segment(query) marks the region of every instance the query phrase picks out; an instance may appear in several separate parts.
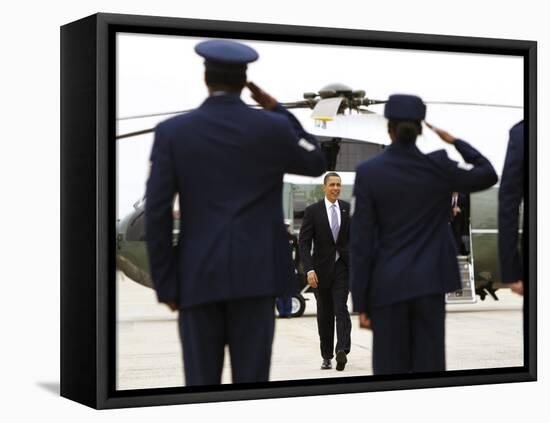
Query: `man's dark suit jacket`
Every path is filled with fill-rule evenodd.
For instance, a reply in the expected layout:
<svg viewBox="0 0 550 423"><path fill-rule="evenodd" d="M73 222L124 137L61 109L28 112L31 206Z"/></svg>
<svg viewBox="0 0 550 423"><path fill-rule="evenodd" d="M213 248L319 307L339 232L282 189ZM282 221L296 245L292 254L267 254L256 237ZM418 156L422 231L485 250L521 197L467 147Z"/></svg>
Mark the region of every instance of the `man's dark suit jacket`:
<svg viewBox="0 0 550 423"><path fill-rule="evenodd" d="M305 209L304 217L299 236L299 247L304 273L306 273L311 270L315 270L319 283L319 289L327 289L331 287L334 276L334 268L336 253L337 251L341 259L348 267L349 258L348 245L350 221L350 204L342 200L338 200L341 216L341 223L338 237L336 242L334 241L325 204L325 199L322 200L309 206ZM313 255L311 252L312 242L313 244Z"/></svg>
<svg viewBox="0 0 550 423"><path fill-rule="evenodd" d="M509 283L524 279L522 261L518 245L519 208L524 196L524 125L522 120L510 130L510 136L499 192L498 228L499 232L499 252L502 282ZM524 238L525 234L525 218L524 220Z"/></svg>

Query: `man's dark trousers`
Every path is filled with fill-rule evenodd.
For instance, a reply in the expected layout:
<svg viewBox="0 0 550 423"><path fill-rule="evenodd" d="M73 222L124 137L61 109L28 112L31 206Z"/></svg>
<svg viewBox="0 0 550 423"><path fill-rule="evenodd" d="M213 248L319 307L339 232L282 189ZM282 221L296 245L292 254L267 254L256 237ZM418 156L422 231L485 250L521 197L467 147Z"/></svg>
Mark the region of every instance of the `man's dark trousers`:
<svg viewBox="0 0 550 423"><path fill-rule="evenodd" d="M350 351L350 342L351 321L346 305L349 291L347 266L343 263L341 259L337 259L334 270L335 274L331 287L313 289L316 298L317 306L317 318L320 341L321 354L324 359L331 359L334 355L334 337L335 317L336 321L337 342L335 350L338 351L343 350L347 355Z"/></svg>

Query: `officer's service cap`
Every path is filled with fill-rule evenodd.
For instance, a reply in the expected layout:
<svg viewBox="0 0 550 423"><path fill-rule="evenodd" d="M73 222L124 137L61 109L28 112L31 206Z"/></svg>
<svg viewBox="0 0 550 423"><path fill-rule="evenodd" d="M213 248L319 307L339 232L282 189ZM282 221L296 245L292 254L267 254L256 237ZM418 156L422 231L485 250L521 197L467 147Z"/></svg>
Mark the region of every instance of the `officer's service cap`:
<svg viewBox="0 0 550 423"><path fill-rule="evenodd" d="M205 65L207 69L212 68L219 70L227 69L228 71L245 70L247 64L258 59L258 54L253 48L237 42L228 40L210 40L199 43L195 47L196 53L205 58Z"/></svg>
<svg viewBox="0 0 550 423"><path fill-rule="evenodd" d="M384 116L389 119L407 120L418 121L424 120L426 113L426 106L420 97L412 95L396 94L390 96L385 106L384 112Z"/></svg>
<svg viewBox="0 0 550 423"><path fill-rule="evenodd" d="M237 86L243 86L246 81L246 74L247 64L258 59L258 53L250 47L234 41L224 40L209 40L195 45L195 51L204 58L206 81L207 85L220 84L227 84Z"/></svg>

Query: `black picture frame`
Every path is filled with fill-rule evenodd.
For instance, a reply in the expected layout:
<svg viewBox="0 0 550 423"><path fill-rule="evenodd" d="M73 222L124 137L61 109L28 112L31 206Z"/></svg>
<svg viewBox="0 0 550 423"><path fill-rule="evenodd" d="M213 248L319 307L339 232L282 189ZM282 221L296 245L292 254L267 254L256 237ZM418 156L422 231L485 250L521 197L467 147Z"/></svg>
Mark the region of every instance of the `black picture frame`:
<svg viewBox="0 0 550 423"><path fill-rule="evenodd" d="M536 262L537 220L536 176L537 44L533 41L497 39L264 24L99 13L61 27L61 396L98 409L141 406L330 394L531 381L537 379ZM115 80L115 37L118 32L132 32L150 34L189 35L212 38L230 38L439 51L511 55L524 57L524 113L526 124L526 159L525 216L528 235L525 251L529 287L526 292L523 316L524 342L524 367L452 371L439 374L351 377L345 378L289 381L241 386L237 385L197 388L162 388L118 391L114 388L115 344L115 298L114 294L115 262Z"/></svg>

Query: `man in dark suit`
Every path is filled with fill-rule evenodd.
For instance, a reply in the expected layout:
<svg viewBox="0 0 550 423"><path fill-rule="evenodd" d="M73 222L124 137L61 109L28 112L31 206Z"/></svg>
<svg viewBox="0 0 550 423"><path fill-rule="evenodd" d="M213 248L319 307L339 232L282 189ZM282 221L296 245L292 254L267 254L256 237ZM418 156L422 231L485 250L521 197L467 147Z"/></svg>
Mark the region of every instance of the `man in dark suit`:
<svg viewBox="0 0 550 423"><path fill-rule="evenodd" d="M499 192L498 227L499 231L499 252L502 282L508 284L513 292L523 295L524 286L525 282L522 263L522 255L519 249L518 234L520 204L524 197L524 124L522 120L511 129L505 162L503 170ZM525 246L526 234L524 217L523 243Z"/></svg>
<svg viewBox="0 0 550 423"><path fill-rule="evenodd" d="M290 249L293 263L293 273L297 274L298 258L298 254L296 253L297 247L297 236L293 233L292 228L290 224L290 220L285 219L285 227L288 235L289 249ZM292 316L292 295L281 297L276 298L276 307L279 313L279 317L286 318Z"/></svg>
<svg viewBox="0 0 550 423"><path fill-rule="evenodd" d="M337 371L344 370L351 344L350 338L351 326L350 315L346 305L349 292L348 275L348 261L349 215L350 207L349 203L338 199L341 188L341 178L337 173L331 172L325 175L323 183L324 199L307 207L305 211L299 237L300 254L304 271L307 275L308 284L313 288L317 303L317 319L322 361L321 369L328 369L332 367L331 361L336 350ZM334 335L335 317L337 338L336 348L334 348ZM313 242L313 254L310 252Z"/></svg>
<svg viewBox="0 0 550 423"><path fill-rule="evenodd" d="M452 192L450 220L458 252L461 255L468 255L469 246L464 241L465 235L468 235L469 215L468 196L457 192Z"/></svg>
<svg viewBox="0 0 550 423"><path fill-rule="evenodd" d="M445 370L445 293L461 288L456 249L449 223L449 200L453 191L465 193L486 189L496 183L497 176L490 162L473 147L442 130L431 127L443 141L454 146L469 166L450 161L444 149L423 155L414 144L422 129L421 123L427 109L419 97L407 95L392 95L385 106L385 116L389 119L388 130L392 143L379 155L359 165L357 169L354 191L355 207L352 222L350 248L351 274L350 278L354 309L360 313L360 326L373 330L373 373L380 374L439 371Z"/></svg>
<svg viewBox="0 0 550 423"><path fill-rule="evenodd" d="M257 52L244 44L222 40L213 40L197 44L195 51L205 59L205 80L210 95L197 110L167 120L157 126L151 156L151 172L147 184L145 217L147 248L152 276L159 301L178 311L186 385L220 384L225 345L229 346L233 383L268 381L274 330L274 297L291 294L293 287L292 265L282 209L283 173L317 176L324 172L325 166L323 155L315 138L305 132L299 122L274 99L246 79L246 64L259 58ZM179 194L179 207L182 217L177 248L172 245L172 206L175 194ZM245 85L251 90L253 98L266 110L254 110L242 102L239 95Z"/></svg>

